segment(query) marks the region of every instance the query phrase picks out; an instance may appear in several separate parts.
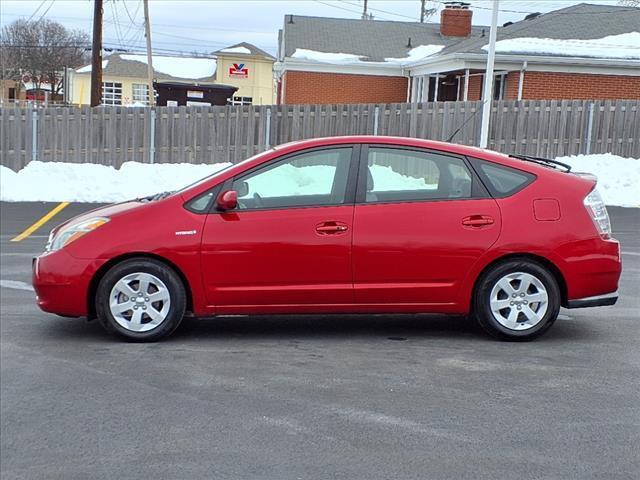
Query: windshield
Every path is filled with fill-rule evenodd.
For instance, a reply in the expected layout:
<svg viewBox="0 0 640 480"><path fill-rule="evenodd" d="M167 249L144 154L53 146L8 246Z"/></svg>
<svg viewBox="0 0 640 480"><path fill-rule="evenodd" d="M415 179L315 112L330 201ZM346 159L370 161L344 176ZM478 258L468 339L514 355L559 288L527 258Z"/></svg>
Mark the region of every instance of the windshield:
<svg viewBox="0 0 640 480"><path fill-rule="evenodd" d="M191 188L206 182L226 171L232 167L238 166L255 159L268 154L275 150L275 147L268 150L255 155L235 164L231 164L221 169L216 171L210 175L196 181L178 190L177 189L177 193L181 193Z"/></svg>

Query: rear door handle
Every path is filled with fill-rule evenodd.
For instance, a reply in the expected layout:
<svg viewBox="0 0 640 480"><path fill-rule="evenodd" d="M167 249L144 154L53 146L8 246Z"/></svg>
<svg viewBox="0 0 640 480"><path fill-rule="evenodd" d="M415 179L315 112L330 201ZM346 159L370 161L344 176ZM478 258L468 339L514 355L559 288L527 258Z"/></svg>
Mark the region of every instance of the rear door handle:
<svg viewBox="0 0 640 480"><path fill-rule="evenodd" d="M323 222L316 225L316 232L321 235L329 235L345 233L348 229L347 225L341 222L331 221L326 221L328 222Z"/></svg>
<svg viewBox="0 0 640 480"><path fill-rule="evenodd" d="M490 216L484 215L474 215L463 218L462 223L465 226L476 227L480 227L492 225L494 223L494 219Z"/></svg>

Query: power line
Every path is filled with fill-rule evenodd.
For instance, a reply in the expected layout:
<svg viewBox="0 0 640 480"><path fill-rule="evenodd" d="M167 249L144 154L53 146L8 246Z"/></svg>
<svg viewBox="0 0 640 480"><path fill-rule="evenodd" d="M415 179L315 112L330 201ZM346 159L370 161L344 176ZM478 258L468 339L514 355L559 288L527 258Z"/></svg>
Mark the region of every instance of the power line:
<svg viewBox="0 0 640 480"><path fill-rule="evenodd" d="M29 23L38 12L42 6L46 3L47 0L42 0L42 1L38 6L34 12L30 15L27 21Z"/></svg>

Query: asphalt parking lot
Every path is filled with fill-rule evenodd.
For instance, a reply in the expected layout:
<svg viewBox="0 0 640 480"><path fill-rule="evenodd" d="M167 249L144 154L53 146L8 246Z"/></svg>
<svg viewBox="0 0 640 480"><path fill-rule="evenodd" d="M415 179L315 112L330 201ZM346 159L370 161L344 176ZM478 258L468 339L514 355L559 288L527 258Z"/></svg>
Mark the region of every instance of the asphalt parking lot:
<svg viewBox="0 0 640 480"><path fill-rule="evenodd" d="M566 311L549 333L538 341L520 344L493 342L467 319L431 316L250 317L187 321L172 338L157 344L124 344L107 335L96 322L56 317L39 311L29 288L31 257L42 251L51 226L94 205L69 205L51 222L21 242L9 241L55 205L2 203L1 208L1 288L0 343L1 423L0 476L4 479L206 479L398 479L466 479L640 479L640 209L610 208L615 236L622 242L624 267L619 302L615 307Z"/></svg>

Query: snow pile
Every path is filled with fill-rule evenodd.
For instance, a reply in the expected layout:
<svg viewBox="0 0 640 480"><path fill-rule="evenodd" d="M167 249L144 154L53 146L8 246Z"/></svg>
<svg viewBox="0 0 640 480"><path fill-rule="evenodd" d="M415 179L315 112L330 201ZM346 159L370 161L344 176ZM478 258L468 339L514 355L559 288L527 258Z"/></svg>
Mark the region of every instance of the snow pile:
<svg viewBox="0 0 640 480"><path fill-rule="evenodd" d="M607 205L630 207L640 207L640 159L625 158L610 154L596 154L592 155L582 155L556 158L557 160L571 165L574 172L587 172L595 175L598 179L597 187Z"/></svg>
<svg viewBox="0 0 640 480"><path fill-rule="evenodd" d="M81 164L33 161L18 173L0 165L0 201L41 201L116 202L166 191L176 190L207 176L229 165L228 163L206 164L144 164L136 162L125 162L119 170L112 167L93 164ZM575 172L588 172L598 176L598 187L607 205L631 207L640 207L640 159L625 158L609 154L599 154L557 158L562 162L570 164ZM320 165L301 167L284 165L262 176L249 180L250 192L258 191L265 196L279 196L329 193L336 167ZM428 183L424 179L403 175L386 166L374 165L371 169L375 191L434 189L438 186Z"/></svg>
<svg viewBox="0 0 640 480"><path fill-rule="evenodd" d="M247 48L242 46L238 46L236 47L230 47L221 49L219 52L224 53L236 53L247 54L251 54L251 51Z"/></svg>
<svg viewBox="0 0 640 480"><path fill-rule="evenodd" d="M76 73L84 73L91 72L92 68L92 66L90 63L89 65L82 67L76 70ZM107 67L108 63L108 59L106 60L102 60L102 68L104 69Z"/></svg>
<svg viewBox="0 0 640 480"><path fill-rule="evenodd" d="M348 64L361 63L364 56L344 53L328 53L305 49L296 49L292 56L292 58L323 63L338 64Z"/></svg>
<svg viewBox="0 0 640 480"><path fill-rule="evenodd" d="M421 45L414 48L409 51L406 57L402 58L385 58L385 61L391 63L403 64L415 62L425 58L429 56L434 55L440 52L444 47L443 45Z"/></svg>
<svg viewBox="0 0 640 480"><path fill-rule="evenodd" d="M525 37L501 40L496 43L496 53L546 54L567 56L609 58L628 59L640 59L640 32L632 32L623 34L607 36L602 38L585 40L575 39L557 39ZM490 45L485 45L481 49L488 50Z"/></svg>
<svg viewBox="0 0 640 480"><path fill-rule="evenodd" d="M155 72L159 72L173 77L189 79L199 79L213 76L216 70L216 60L211 58L186 57L168 56L152 55L153 68ZM147 59L146 55L136 54L121 54L120 58L130 61L135 61L147 64Z"/></svg>
<svg viewBox="0 0 640 480"><path fill-rule="evenodd" d="M0 165L0 201L64 201L87 202L117 202L129 199L182 188L229 165L228 163L208 164L144 164L136 162L125 162L119 170L112 167L103 165L32 161L18 173Z"/></svg>
<svg viewBox="0 0 640 480"><path fill-rule="evenodd" d="M253 192L258 192L261 196L265 197L324 194L330 193L335 173L335 166L320 165L301 167L296 167L290 164L285 164L266 173L248 180L249 190L249 196L253 195Z"/></svg>
<svg viewBox="0 0 640 480"><path fill-rule="evenodd" d="M370 169L373 179L374 191L418 190L431 189L437 189L437 184L427 184L423 178L418 178L401 174L395 171L390 166L372 165Z"/></svg>

